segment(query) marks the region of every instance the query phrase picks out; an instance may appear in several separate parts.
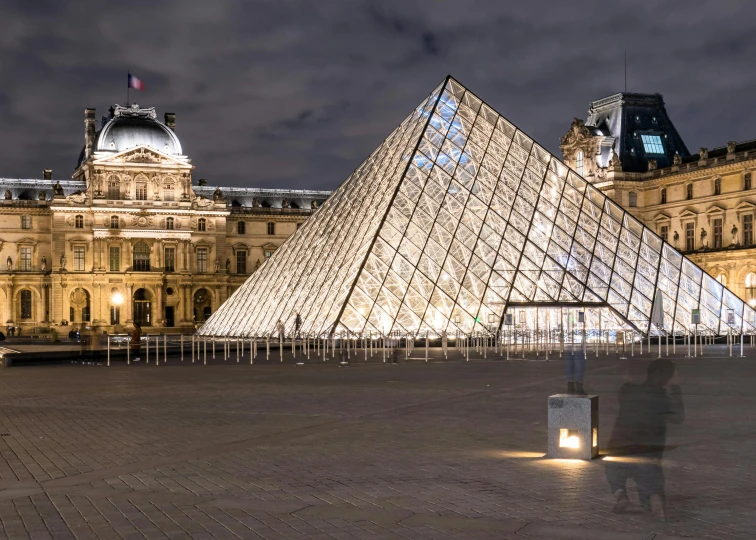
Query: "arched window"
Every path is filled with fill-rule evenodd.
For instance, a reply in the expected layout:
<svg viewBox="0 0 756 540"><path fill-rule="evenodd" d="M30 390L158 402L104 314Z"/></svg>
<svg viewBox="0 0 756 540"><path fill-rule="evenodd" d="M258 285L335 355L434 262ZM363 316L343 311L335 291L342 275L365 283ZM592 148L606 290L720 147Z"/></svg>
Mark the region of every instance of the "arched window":
<svg viewBox="0 0 756 540"><path fill-rule="evenodd" d="M31 290L25 289L20 291L20 317L23 319L32 319L32 295Z"/></svg>
<svg viewBox="0 0 756 540"><path fill-rule="evenodd" d="M150 271L150 248L145 242L138 242L133 249L133 271Z"/></svg>
<svg viewBox="0 0 756 540"><path fill-rule="evenodd" d="M725 274L722 273L718 275L716 279L720 284L726 287L727 285L727 278Z"/></svg>
<svg viewBox="0 0 756 540"><path fill-rule="evenodd" d="M240 221L238 222L237 223L237 233L240 234L245 234L246 225L244 221Z"/></svg>
<svg viewBox="0 0 756 540"><path fill-rule="evenodd" d="M690 183L686 185L686 198L687 200L691 200L693 197L693 188L692 183Z"/></svg>
<svg viewBox="0 0 756 540"><path fill-rule="evenodd" d="M629 192L629 207L636 207L637 205L637 193L635 192Z"/></svg>
<svg viewBox="0 0 756 540"><path fill-rule="evenodd" d="M141 201L147 200L147 183L142 181L136 183L136 188L135 199L138 200L143 200Z"/></svg>
<svg viewBox="0 0 756 540"><path fill-rule="evenodd" d="M119 220L118 216L111 216L110 221L110 228L114 229L118 229L119 227Z"/></svg>
<svg viewBox="0 0 756 540"><path fill-rule="evenodd" d="M583 176L584 172L584 154L582 150L579 150L576 155L576 169L577 173L581 176Z"/></svg>
<svg viewBox="0 0 756 540"><path fill-rule="evenodd" d="M714 195L721 195L721 180L722 179L718 178L714 180Z"/></svg>
<svg viewBox="0 0 756 540"><path fill-rule="evenodd" d="M108 199L115 200L120 200L120 184L116 176L111 176L108 181Z"/></svg>
<svg viewBox="0 0 756 540"><path fill-rule="evenodd" d="M173 230L175 224L174 219L173 217L170 217L166 218L166 229L171 230Z"/></svg>
<svg viewBox="0 0 756 540"><path fill-rule="evenodd" d="M750 305L753 307L756 296L756 274L752 273L748 273L745 280L746 298Z"/></svg>
<svg viewBox="0 0 756 540"><path fill-rule="evenodd" d="M197 230L200 231L206 231L206 219L204 218L199 218L197 224Z"/></svg>
<svg viewBox="0 0 756 540"><path fill-rule="evenodd" d="M166 183L164 187L164 200L167 201L174 201L175 199L174 189L174 185L171 183Z"/></svg>
<svg viewBox="0 0 756 540"><path fill-rule="evenodd" d="M662 188L660 191L660 204L666 204L667 202L667 190L666 188Z"/></svg>
<svg viewBox="0 0 756 540"><path fill-rule="evenodd" d="M82 215L76 215L75 218L75 228L82 229L84 226L84 219Z"/></svg>

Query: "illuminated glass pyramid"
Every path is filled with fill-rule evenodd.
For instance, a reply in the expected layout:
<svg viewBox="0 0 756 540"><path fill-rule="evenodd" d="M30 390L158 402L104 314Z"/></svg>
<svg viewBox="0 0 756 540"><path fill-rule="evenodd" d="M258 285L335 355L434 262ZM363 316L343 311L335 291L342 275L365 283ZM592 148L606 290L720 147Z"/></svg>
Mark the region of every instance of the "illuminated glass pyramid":
<svg viewBox="0 0 756 540"><path fill-rule="evenodd" d="M754 331L754 310L574 172L449 76L352 174L293 236L199 328L199 335L235 337L276 334L279 319L290 333L300 313L303 334L322 335L345 331L356 333L425 333L491 331L500 327L506 307L583 305L600 309L617 327L644 333L658 329L650 321L655 298L662 297L664 332L690 329L691 310L700 309L701 331L720 333L733 316L736 330Z"/></svg>

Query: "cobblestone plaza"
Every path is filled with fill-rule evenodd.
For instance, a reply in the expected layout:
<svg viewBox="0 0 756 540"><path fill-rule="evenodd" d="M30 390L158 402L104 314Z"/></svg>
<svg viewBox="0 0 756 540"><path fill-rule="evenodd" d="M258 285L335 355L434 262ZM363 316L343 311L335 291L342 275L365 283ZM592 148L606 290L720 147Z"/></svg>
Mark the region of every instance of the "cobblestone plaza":
<svg viewBox="0 0 756 540"><path fill-rule="evenodd" d="M746 412L756 405L750 382L756 374L752 358L726 358L725 348L713 346L699 359L676 357L685 405L685 422L669 429L664 465L667 488L667 521L661 524L639 509L633 489L628 513L612 514L613 499L605 477L606 460L580 462L543 460L546 442L546 396L563 389L561 359L507 361L473 354L466 363L454 349L445 363L432 348L430 363L416 360L384 365L377 355L340 369L334 361L311 360L297 366L290 357L238 364L217 359L206 367L170 358L168 364L10 368L2 371L0 421L0 538L495 538L578 539L753 538L753 429ZM601 396L600 439L603 450L617 413L617 392L623 381L615 354L595 356L589 349L585 387ZM631 360L639 371L652 359L635 351Z"/></svg>

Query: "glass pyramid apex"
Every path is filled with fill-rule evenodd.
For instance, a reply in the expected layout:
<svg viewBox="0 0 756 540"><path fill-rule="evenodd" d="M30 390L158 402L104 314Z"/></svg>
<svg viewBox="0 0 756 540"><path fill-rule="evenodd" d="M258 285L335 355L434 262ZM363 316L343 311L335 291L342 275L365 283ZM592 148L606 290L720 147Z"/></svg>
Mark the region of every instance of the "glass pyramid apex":
<svg viewBox="0 0 756 540"><path fill-rule="evenodd" d="M421 334L491 332L501 327L504 311L519 306L583 306L600 308L617 327L640 332L679 332L690 328L692 310L700 310L702 332L719 333L728 326L753 332L756 313L740 299L452 78L448 76L333 193L329 199L198 329L199 336L246 337L277 334L280 324L291 334L299 313L302 333L321 337L335 332ZM655 301L662 305L653 324L651 320Z"/></svg>

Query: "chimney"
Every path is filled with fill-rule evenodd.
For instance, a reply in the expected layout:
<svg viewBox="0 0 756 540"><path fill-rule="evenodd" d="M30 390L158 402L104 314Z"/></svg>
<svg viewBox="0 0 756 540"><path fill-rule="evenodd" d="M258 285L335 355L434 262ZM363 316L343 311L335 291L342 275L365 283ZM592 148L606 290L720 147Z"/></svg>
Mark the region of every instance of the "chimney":
<svg viewBox="0 0 756 540"><path fill-rule="evenodd" d="M43 178L46 180L51 180L52 178L52 170L50 169L44 169L43 172Z"/></svg>
<svg viewBox="0 0 756 540"><path fill-rule="evenodd" d="M85 108L85 159L88 159L92 154L95 137L95 122L96 110L93 108Z"/></svg>
<svg viewBox="0 0 756 540"><path fill-rule="evenodd" d="M175 131L175 117L176 117L175 113L170 113L166 112L164 115L164 121L165 125L173 131Z"/></svg>

